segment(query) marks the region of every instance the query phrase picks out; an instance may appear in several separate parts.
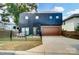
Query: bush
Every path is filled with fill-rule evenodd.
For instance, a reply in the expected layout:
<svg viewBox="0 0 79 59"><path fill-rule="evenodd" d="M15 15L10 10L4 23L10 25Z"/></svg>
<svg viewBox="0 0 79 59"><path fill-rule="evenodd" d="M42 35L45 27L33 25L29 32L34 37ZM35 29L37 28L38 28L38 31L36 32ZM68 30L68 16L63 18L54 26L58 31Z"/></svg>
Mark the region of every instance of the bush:
<svg viewBox="0 0 79 59"><path fill-rule="evenodd" d="M76 26L75 31L79 31L79 25L77 25L77 28Z"/></svg>

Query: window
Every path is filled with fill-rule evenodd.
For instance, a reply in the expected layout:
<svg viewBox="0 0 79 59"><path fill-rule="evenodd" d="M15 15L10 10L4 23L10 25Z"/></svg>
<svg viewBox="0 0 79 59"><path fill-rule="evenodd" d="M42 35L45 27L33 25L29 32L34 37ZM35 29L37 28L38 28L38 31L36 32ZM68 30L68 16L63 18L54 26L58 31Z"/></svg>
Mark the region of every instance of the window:
<svg viewBox="0 0 79 59"><path fill-rule="evenodd" d="M59 19L59 16L56 16L56 19Z"/></svg>
<svg viewBox="0 0 79 59"><path fill-rule="evenodd" d="M29 19L28 16L25 16L25 19Z"/></svg>
<svg viewBox="0 0 79 59"><path fill-rule="evenodd" d="M50 16L49 15L49 19L52 19L54 17Z"/></svg>
<svg viewBox="0 0 79 59"><path fill-rule="evenodd" d="M37 27L33 27L33 34L36 35L36 33Z"/></svg>
<svg viewBox="0 0 79 59"><path fill-rule="evenodd" d="M26 30L26 35L29 35L29 27L27 27Z"/></svg>
<svg viewBox="0 0 79 59"><path fill-rule="evenodd" d="M39 19L39 16L36 16L35 19Z"/></svg>
<svg viewBox="0 0 79 59"><path fill-rule="evenodd" d="M22 28L22 32L25 36L25 34L28 35L29 35L29 27L25 27L27 28Z"/></svg>

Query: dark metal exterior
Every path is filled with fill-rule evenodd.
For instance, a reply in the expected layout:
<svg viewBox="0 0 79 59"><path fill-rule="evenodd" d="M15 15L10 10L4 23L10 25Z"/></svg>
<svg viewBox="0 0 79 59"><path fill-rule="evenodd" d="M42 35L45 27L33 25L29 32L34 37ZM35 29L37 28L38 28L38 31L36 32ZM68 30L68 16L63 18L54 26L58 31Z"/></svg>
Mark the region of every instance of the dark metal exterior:
<svg viewBox="0 0 79 59"><path fill-rule="evenodd" d="M25 27L29 27L30 34L34 33L33 32L33 27L38 27L39 31L40 29L40 27L43 26L61 26L62 24L62 13L27 13L25 12L20 14L19 25L20 28ZM36 16L39 16L39 19L35 19ZM28 16L28 20L24 18L26 17L24 16ZM49 18L49 16L52 16L52 19ZM59 18L56 18L57 15Z"/></svg>

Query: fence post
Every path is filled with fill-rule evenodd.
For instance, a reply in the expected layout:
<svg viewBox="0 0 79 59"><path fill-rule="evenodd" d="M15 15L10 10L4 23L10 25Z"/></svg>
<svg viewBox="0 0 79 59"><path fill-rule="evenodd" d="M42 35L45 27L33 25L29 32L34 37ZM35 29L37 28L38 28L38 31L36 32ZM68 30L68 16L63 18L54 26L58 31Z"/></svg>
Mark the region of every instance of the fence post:
<svg viewBox="0 0 79 59"><path fill-rule="evenodd" d="M10 32L10 41L12 41L12 29Z"/></svg>

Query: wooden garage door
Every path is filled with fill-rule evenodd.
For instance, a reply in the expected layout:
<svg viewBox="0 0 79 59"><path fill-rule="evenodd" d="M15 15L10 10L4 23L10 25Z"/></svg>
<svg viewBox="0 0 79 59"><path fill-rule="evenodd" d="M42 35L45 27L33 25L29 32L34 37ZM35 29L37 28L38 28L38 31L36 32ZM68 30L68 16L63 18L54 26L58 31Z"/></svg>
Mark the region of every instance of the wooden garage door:
<svg viewBox="0 0 79 59"><path fill-rule="evenodd" d="M52 35L61 35L61 26L42 26L41 29L42 35L49 35L47 36Z"/></svg>

